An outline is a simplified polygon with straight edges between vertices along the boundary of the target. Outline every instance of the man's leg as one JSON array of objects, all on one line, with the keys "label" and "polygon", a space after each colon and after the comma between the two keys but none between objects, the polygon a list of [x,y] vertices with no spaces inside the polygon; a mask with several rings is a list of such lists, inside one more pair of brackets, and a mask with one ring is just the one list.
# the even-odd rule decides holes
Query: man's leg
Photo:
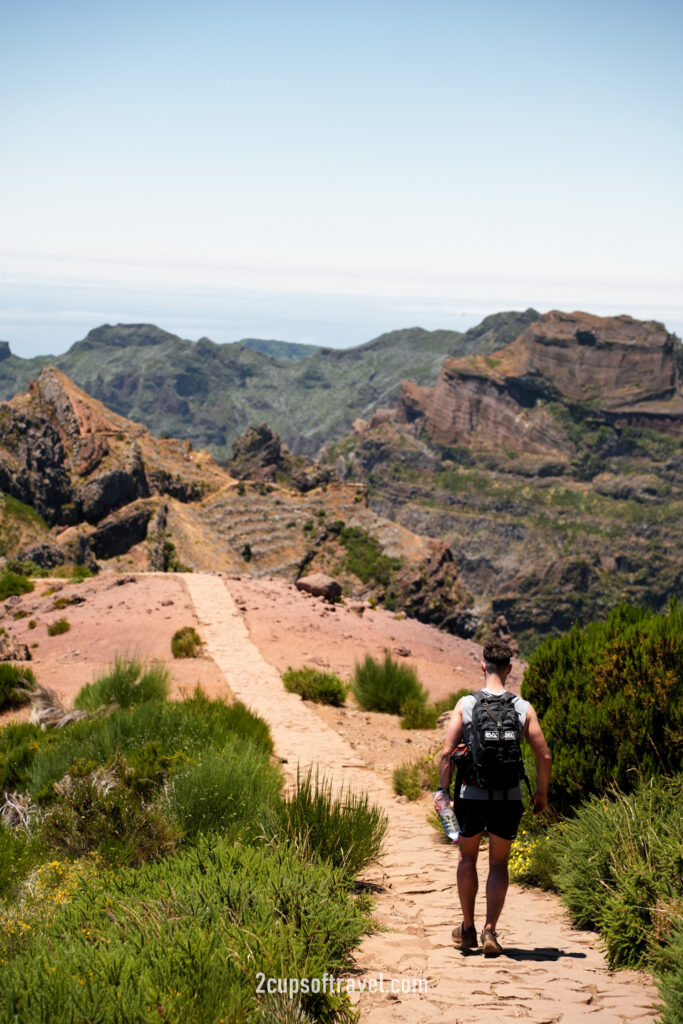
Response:
[{"label": "man's leg", "polygon": [[465,928],[473,927],[475,900],[478,888],[477,860],[482,833],[476,835],[471,837],[460,836],[459,843],[460,857],[457,872],[457,880],[458,890],[463,916],[463,923]]},{"label": "man's leg", "polygon": [[485,930],[489,929],[495,932],[497,922],[500,916],[506,896],[508,887],[508,862],[512,841],[489,833],[489,871],[486,888],[487,912]]}]

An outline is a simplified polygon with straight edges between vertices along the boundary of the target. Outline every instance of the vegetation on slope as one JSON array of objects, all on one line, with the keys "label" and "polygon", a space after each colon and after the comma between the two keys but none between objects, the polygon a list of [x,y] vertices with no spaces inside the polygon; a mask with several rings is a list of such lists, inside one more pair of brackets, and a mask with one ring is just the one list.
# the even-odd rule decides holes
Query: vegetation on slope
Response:
[{"label": "vegetation on slope", "polygon": [[[350,954],[369,924],[369,898],[353,888],[356,875],[381,849],[387,819],[366,800],[345,794],[336,801],[325,779],[300,778],[291,792],[283,793],[280,772],[269,756],[273,746],[265,723],[241,705],[209,700],[199,692],[180,702],[166,703],[158,687],[142,688],[138,668],[118,660],[114,671],[88,688],[78,702],[91,707],[115,696],[120,707],[45,733],[32,724],[11,725],[0,731],[0,775],[21,820],[14,827],[0,826],[0,1017],[49,1023],[73,1021],[73,1013],[107,1023],[121,1020],[207,1023],[222,1019],[254,1023],[279,1016],[278,998],[258,990],[259,970],[267,978],[321,979],[325,973],[340,976],[350,967]],[[287,1005],[299,1020],[350,1022],[354,1017],[344,988],[333,994],[319,986],[288,994]]]}]

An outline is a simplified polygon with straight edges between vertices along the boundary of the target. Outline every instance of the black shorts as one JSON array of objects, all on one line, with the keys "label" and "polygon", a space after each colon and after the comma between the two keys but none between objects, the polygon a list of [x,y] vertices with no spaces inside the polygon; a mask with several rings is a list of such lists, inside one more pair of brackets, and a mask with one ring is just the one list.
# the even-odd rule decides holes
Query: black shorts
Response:
[{"label": "black shorts", "polygon": [[465,839],[477,835],[487,829],[489,833],[506,840],[513,840],[516,836],[524,808],[522,800],[493,800],[459,799],[456,805],[456,813],[460,827],[460,833]]}]

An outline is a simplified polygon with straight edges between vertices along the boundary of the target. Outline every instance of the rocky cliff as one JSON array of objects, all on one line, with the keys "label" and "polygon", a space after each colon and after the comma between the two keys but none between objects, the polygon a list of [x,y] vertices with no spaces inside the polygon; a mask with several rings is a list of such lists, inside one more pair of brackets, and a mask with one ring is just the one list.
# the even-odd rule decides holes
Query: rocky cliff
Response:
[{"label": "rocky cliff", "polygon": [[404,384],[397,415],[400,422],[414,425],[436,443],[449,444],[501,445],[527,451],[570,451],[571,442],[552,404],[559,403],[571,411],[575,406],[601,416],[605,423],[648,427],[683,437],[683,401],[678,380],[677,351],[681,343],[659,323],[638,321],[628,316],[608,317],[553,311],[533,322],[512,343],[488,355],[476,354],[446,361],[434,388],[424,388],[410,381]]},{"label": "rocky cliff", "polygon": [[79,389],[57,369],[47,367],[25,393],[0,406],[0,557],[29,560],[48,570],[70,562],[103,568],[171,571],[220,569],[261,575],[279,574],[293,580],[306,570],[331,570],[342,581],[346,597],[373,599],[462,635],[470,635],[478,622],[448,545],[423,538],[368,509],[362,489],[337,481],[332,471],[290,454],[277,435],[263,424],[249,429],[236,445],[232,474],[205,452],[195,452],[189,442],[155,438],[143,427],[117,415]]}]

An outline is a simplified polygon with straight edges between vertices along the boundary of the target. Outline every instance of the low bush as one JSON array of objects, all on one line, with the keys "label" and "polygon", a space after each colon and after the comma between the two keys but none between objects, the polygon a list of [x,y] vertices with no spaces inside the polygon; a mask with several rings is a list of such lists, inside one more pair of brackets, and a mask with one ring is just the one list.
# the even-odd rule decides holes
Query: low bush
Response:
[{"label": "low bush", "polygon": [[176,631],[173,636],[171,643],[171,650],[174,658],[192,658],[197,657],[201,654],[202,640],[194,627],[186,626]]},{"label": "low bush", "polygon": [[21,706],[29,702],[30,698],[27,693],[19,692],[24,688],[29,689],[36,684],[35,676],[31,669],[20,665],[13,665],[6,662],[0,662],[0,712]]},{"label": "low bush", "polygon": [[331,783],[309,772],[304,775],[297,774],[296,786],[280,807],[277,819],[271,818],[269,831],[307,861],[318,859],[339,869],[347,879],[353,878],[366,866],[380,855],[389,823],[383,811],[369,803],[367,794],[340,793],[337,798],[333,798]]},{"label": "low bush", "polygon": [[344,568],[355,575],[364,583],[374,582],[379,585],[388,586],[396,572],[401,569],[402,563],[399,559],[388,557],[384,552],[378,540],[360,527],[350,526],[344,526],[339,532],[339,538],[346,551],[344,562]]},{"label": "low bush", "polygon": [[32,592],[34,589],[34,585],[26,576],[10,571],[4,571],[0,576],[0,602],[11,596],[17,596]]},{"label": "low bush", "polygon": [[679,906],[677,920],[671,924],[669,937],[667,945],[667,954],[666,962],[658,971],[658,983],[660,994],[664,1003],[660,1020],[660,1024],[679,1024],[683,1019],[683,912],[683,906]]},{"label": "low bush", "polygon": [[292,851],[234,845],[229,838],[212,835],[158,863],[112,872],[77,864],[64,866],[59,884],[69,901],[60,903],[52,894],[22,907],[23,920],[32,928],[6,927],[0,934],[0,1018],[42,1024],[73,1024],[77,1007],[77,1019],[144,1024],[204,1024],[208,1021],[251,1022],[276,1019],[350,1024],[355,1018],[347,995],[308,992],[285,1002],[286,1017],[273,1014],[272,999],[258,993],[258,970],[267,977],[322,978],[324,974],[341,975],[349,969],[351,953],[370,924],[367,900],[351,898],[339,872],[326,865],[301,862]]},{"label": "low bush", "polygon": [[436,728],[439,714],[436,708],[433,704],[427,704],[424,699],[414,698],[410,698],[405,701],[401,707],[401,728],[408,729],[432,729]]},{"label": "low bush", "polygon": [[134,775],[124,759],[117,755],[110,764],[81,778],[69,778],[60,784],[62,796],[44,815],[39,833],[46,843],[55,850],[77,857],[96,852],[104,862],[119,866],[135,866],[164,857],[173,851],[181,835],[181,830],[163,806],[145,802],[135,790],[133,784]]},{"label": "low bush", "polygon": [[49,746],[35,750],[26,786],[33,794],[49,800],[53,784],[69,771],[76,756],[99,766],[105,765],[119,752],[126,758],[138,747],[156,741],[162,753],[174,757],[177,763],[185,763],[195,758],[197,752],[213,747],[222,749],[234,732],[268,753],[272,753],[272,740],[266,723],[239,702],[229,705],[219,699],[210,700],[198,689],[192,698],[179,702],[158,703],[149,701],[127,709],[117,709],[105,716],[73,723],[58,733]]},{"label": "low bush", "polygon": [[463,697],[469,695],[472,691],[467,688],[462,688],[457,691],[453,692],[447,697],[435,702],[433,706],[435,707],[438,717],[445,712],[454,709],[459,700]]},{"label": "low bush", "polygon": [[410,800],[417,800],[423,791],[430,792],[435,791],[439,784],[439,761],[438,750],[435,754],[423,757],[413,762],[403,764],[394,769],[392,781],[394,792],[398,795],[404,795]]},{"label": "low bush", "polygon": [[34,760],[41,749],[47,749],[57,738],[58,734],[56,730],[44,731],[32,723],[24,722],[22,723],[10,723],[0,730],[0,790],[8,790],[25,789],[28,785]]},{"label": "low bush", "polygon": [[575,626],[562,637],[545,640],[532,657],[524,677],[522,693],[535,707],[554,758],[549,797],[554,806],[564,811],[578,805],[588,794],[602,792],[614,784],[627,793],[639,777],[671,774],[679,770],[683,757],[683,606],[672,600],[666,615],[622,604],[603,622],[594,622],[584,628]]},{"label": "low bush", "polygon": [[66,618],[61,618],[47,625],[47,632],[50,637],[63,634],[70,630],[71,626]]},{"label": "low bush", "polygon": [[92,711],[102,706],[116,704],[123,709],[148,701],[162,702],[167,698],[170,687],[170,677],[167,668],[160,662],[156,662],[149,666],[145,666],[137,659],[116,658],[115,662],[108,673],[82,688],[77,695],[74,704],[75,708]]},{"label": "low bush", "polygon": [[290,667],[283,675],[283,684],[288,691],[300,694],[302,698],[316,702],[329,704],[335,706],[342,706],[346,698],[348,688],[336,674],[322,672],[311,667],[305,667],[295,670]]},{"label": "low bush", "polygon": [[48,851],[42,840],[34,836],[29,836],[22,830],[5,828],[0,821],[0,900],[8,900],[13,897],[21,881],[35,865],[45,859]]},{"label": "low bush", "polygon": [[359,705],[366,710],[400,714],[403,706],[410,699],[426,703],[426,694],[413,668],[396,662],[386,650],[383,663],[378,662],[368,654],[362,663],[356,663],[351,684],[352,691]]},{"label": "low bush", "polygon": [[657,948],[653,914],[655,906],[673,905],[683,890],[683,821],[680,810],[683,793],[683,775],[672,779],[642,781],[632,794],[612,793],[610,799],[593,795],[580,809],[574,818],[552,833],[557,865],[554,879],[574,923],[579,927],[600,930],[611,967],[634,966],[656,962],[661,950]]},{"label": "low bush", "polygon": [[180,823],[187,836],[193,839],[201,832],[217,831],[228,835],[236,842],[239,838],[250,842],[263,833],[265,819],[276,803],[280,792],[282,781],[279,771],[269,762],[268,754],[233,733],[221,751],[213,749],[200,756],[198,762],[189,764],[176,772],[170,782],[167,800],[171,813]]}]

